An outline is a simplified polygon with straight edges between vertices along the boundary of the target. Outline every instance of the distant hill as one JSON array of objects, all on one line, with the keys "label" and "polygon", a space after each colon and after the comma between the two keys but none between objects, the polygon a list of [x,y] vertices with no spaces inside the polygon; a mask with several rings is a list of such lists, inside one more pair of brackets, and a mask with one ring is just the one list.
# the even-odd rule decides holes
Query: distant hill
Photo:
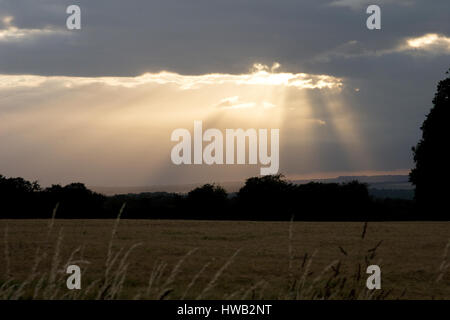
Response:
[{"label": "distant hill", "polygon": [[[340,176],[335,178],[323,179],[297,180],[292,180],[293,183],[300,184],[304,184],[313,181],[327,183],[339,183],[348,182],[353,180],[357,180],[368,184],[371,195],[382,198],[390,197],[394,198],[411,199],[413,195],[413,187],[409,181],[407,175],[378,175],[376,176]],[[197,183],[195,184],[165,185],[141,186],[119,187],[109,187],[91,186],[90,189],[96,192],[106,195],[129,194],[134,194],[156,192],[163,192],[186,193],[195,188],[205,183]],[[230,193],[237,192],[243,185],[244,181],[236,181],[232,182],[217,182]]]},{"label": "distant hill", "polygon": [[412,185],[409,181],[408,175],[378,175],[374,176],[340,176],[335,178],[325,179],[299,180],[294,180],[293,183],[303,184],[312,181],[328,183],[339,183],[348,182],[353,180],[357,180],[361,182],[369,184],[369,188],[384,189],[393,189],[412,190],[414,189]]},{"label": "distant hill", "polygon": [[327,183],[339,183],[348,182],[353,180],[357,180],[368,184],[369,194],[374,197],[379,198],[384,198],[401,199],[412,200],[414,196],[414,187],[409,181],[408,175],[378,175],[374,176],[340,176],[335,178],[327,179],[301,180],[295,180],[294,183],[301,184],[307,183],[313,181]]}]

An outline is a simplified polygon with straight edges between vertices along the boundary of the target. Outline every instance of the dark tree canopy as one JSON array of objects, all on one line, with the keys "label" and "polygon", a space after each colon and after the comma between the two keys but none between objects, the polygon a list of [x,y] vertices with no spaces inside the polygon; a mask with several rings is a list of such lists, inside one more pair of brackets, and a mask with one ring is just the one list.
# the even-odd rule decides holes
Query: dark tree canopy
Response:
[{"label": "dark tree canopy", "polygon": [[415,197],[418,203],[423,207],[430,208],[442,205],[446,200],[446,196],[448,192],[449,175],[448,170],[450,163],[450,153],[448,149],[450,136],[449,132],[450,112],[450,76],[439,82],[437,87],[437,91],[433,100],[433,106],[428,114],[421,127],[422,133],[422,138],[413,149],[415,166],[410,173],[410,180],[415,186]]},{"label": "dark tree canopy", "polygon": [[292,202],[293,196],[293,186],[283,175],[279,174],[277,175],[268,175],[260,177],[252,177],[247,179],[244,186],[238,192],[237,197],[240,209],[247,215],[253,219],[269,219],[274,216],[282,220],[287,220],[291,219],[293,212]]},{"label": "dark tree canopy", "polygon": [[197,218],[205,218],[203,219],[212,218],[219,218],[223,214],[226,209],[227,197],[228,197],[227,193],[224,188],[220,186],[212,184],[206,184],[190,191],[187,195],[187,208],[189,211],[189,215],[193,216]]},{"label": "dark tree canopy", "polygon": [[[196,188],[189,192],[187,196],[188,201],[196,202],[196,204],[211,205],[223,205],[227,198],[227,192],[220,186],[212,184],[207,184]],[[209,209],[214,209],[213,207]]]},{"label": "dark tree canopy", "polygon": [[259,207],[266,209],[271,209],[271,207],[280,208],[281,205],[288,203],[288,198],[293,187],[291,183],[285,180],[284,176],[280,174],[276,175],[268,175],[260,177],[252,177],[247,179],[244,186],[239,190],[238,195],[239,200],[245,205],[254,208],[260,209]]},{"label": "dark tree canopy", "polygon": [[12,195],[21,194],[38,191],[41,189],[37,181],[31,182],[24,179],[20,177],[12,178],[7,178],[0,174],[0,195],[3,197],[7,197]]}]

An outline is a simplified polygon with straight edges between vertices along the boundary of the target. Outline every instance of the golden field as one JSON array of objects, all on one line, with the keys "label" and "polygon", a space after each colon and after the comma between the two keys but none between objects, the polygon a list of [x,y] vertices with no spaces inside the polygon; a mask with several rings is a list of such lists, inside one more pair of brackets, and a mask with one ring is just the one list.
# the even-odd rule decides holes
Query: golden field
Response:
[{"label": "golden field", "polygon": [[[240,299],[450,299],[450,222],[375,222],[366,224],[355,222],[266,222],[220,221],[130,220],[0,220],[0,229],[3,238],[0,244],[0,299]],[[382,273],[382,290],[369,291],[365,288],[366,268],[370,264],[380,265]],[[68,290],[65,283],[68,276],[65,271],[68,264],[78,264],[82,271],[82,290]]]}]

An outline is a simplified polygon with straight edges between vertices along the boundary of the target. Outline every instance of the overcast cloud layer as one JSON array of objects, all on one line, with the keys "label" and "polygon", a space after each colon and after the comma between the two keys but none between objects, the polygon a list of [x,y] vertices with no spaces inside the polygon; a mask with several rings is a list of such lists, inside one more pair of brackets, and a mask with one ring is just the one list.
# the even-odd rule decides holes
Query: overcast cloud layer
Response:
[{"label": "overcast cloud layer", "polygon": [[[307,74],[312,80],[317,75],[325,75],[343,82],[339,93],[327,93],[327,97],[345,105],[330,115],[323,96],[329,89],[286,88],[283,92],[285,102],[258,100],[243,93],[235,94],[228,86],[225,94],[211,94],[204,102],[206,107],[230,106],[235,102],[282,108],[285,137],[298,136],[298,126],[310,120],[318,126],[304,134],[315,134],[313,151],[297,139],[285,138],[281,154],[281,171],[293,176],[309,173],[406,170],[412,166],[411,146],[415,144],[420,135],[419,127],[430,107],[437,82],[450,66],[450,2],[446,0],[423,1],[415,0],[379,1],[345,0],[325,1],[260,0],[130,1],[110,0],[85,1],[27,0],[0,0],[0,123],[0,147],[10,153],[0,156],[0,173],[6,175],[20,175],[50,183],[78,179],[92,185],[127,185],[187,182],[242,178],[242,172],[215,172],[187,169],[183,174],[169,164],[156,176],[141,172],[147,168],[141,164],[132,174],[124,169],[120,178],[114,179],[109,176],[131,161],[124,159],[101,173],[94,168],[84,171],[76,166],[78,154],[58,153],[51,130],[33,143],[32,123],[28,124],[27,133],[6,120],[21,119],[60,110],[61,118],[54,118],[54,124],[62,120],[66,111],[76,117],[77,107],[90,94],[89,104],[97,112],[100,105],[104,116],[113,115],[119,107],[111,99],[110,83],[83,82],[85,91],[80,91],[80,87],[61,89],[50,76],[71,77],[123,77],[139,79],[142,74],[158,75],[163,69],[181,77],[217,73],[231,76],[249,74],[254,62],[270,66],[277,62],[281,64],[276,73]],[[121,87],[119,97],[129,97],[129,101],[147,93],[148,110],[158,110],[163,91],[174,97],[171,84],[151,83],[139,88],[135,93]],[[344,118],[352,124],[364,161],[350,161],[360,158],[349,156],[348,147],[336,138],[336,118]],[[69,31],[65,28],[66,6],[75,3],[82,8],[82,31]],[[366,28],[367,4],[380,4],[382,11],[382,30],[371,31]],[[42,170],[48,159],[40,155],[37,162],[30,161],[30,156],[41,149],[70,163],[66,167],[56,165],[57,171]],[[173,130],[180,125],[191,126],[193,122],[180,123],[186,108],[196,108],[182,105],[186,92],[176,95],[180,105],[169,114],[174,118]],[[315,111],[314,116],[306,116],[297,110],[306,96]],[[25,78],[20,75],[43,76],[45,80],[36,87],[23,88],[40,77]],[[158,117],[149,116],[149,127],[154,129],[141,132],[156,132]],[[161,139],[170,134],[171,122],[166,118],[165,130],[159,130]],[[73,133],[83,130],[84,121],[73,126]],[[149,140],[149,148],[153,142],[150,134],[140,133]],[[151,157],[151,153],[143,152],[141,161]],[[225,90],[221,87],[208,87],[212,92]],[[166,156],[171,150],[160,149],[162,156]],[[232,122],[231,118],[221,123],[224,127]],[[36,123],[36,133],[45,131]],[[77,150],[87,152],[80,144]],[[52,127],[44,115],[46,125]],[[353,140],[346,136],[346,144]]]}]

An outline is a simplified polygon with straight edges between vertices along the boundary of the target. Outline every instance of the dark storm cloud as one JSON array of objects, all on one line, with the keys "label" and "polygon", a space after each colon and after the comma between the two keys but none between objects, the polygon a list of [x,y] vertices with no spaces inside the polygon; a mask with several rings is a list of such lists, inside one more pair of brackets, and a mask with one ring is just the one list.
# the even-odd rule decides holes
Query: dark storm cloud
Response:
[{"label": "dark storm cloud", "polygon": [[[274,62],[282,63],[281,70],[330,75],[343,78],[347,112],[357,115],[359,134],[373,160],[373,170],[391,170],[412,167],[410,147],[419,139],[419,127],[430,107],[436,84],[450,66],[450,52],[444,52],[417,54],[396,49],[408,38],[434,33],[450,38],[449,0],[401,0],[393,1],[335,0],[294,1],[290,0],[158,0],[147,1],[135,0],[60,1],[40,0],[2,0],[0,4],[0,17],[14,16],[13,24],[20,29],[41,29],[48,28],[65,32],[37,35],[20,41],[0,41],[0,74],[22,74],[84,76],[133,76],[167,69],[181,74],[228,73],[246,73],[255,61],[270,65]],[[317,170],[352,170],[340,146],[332,141],[324,141],[317,149],[319,161]],[[65,31],[66,6],[77,3],[82,8],[82,31]],[[367,15],[365,11],[368,4],[380,4],[382,11],[382,30],[370,31],[365,27]],[[295,164],[307,154],[302,150],[287,151],[283,156],[292,173],[303,171]],[[321,104],[319,98],[311,97],[312,104]]]},{"label": "dark storm cloud", "polygon": [[[415,36],[430,32],[446,33],[450,30],[448,15],[448,1],[415,1],[409,5],[404,5],[404,1],[381,1],[382,7],[382,32],[370,32],[365,27],[365,8],[357,9],[345,6],[333,6],[331,1],[295,1],[289,0],[273,1],[211,0],[177,1],[170,0],[140,1],[99,0],[95,1],[75,1],[82,10],[82,30],[69,32],[64,36],[53,40],[45,37],[26,46],[16,43],[0,43],[0,72],[94,76],[99,75],[136,75],[148,71],[167,69],[182,73],[197,74],[211,72],[244,72],[256,61],[270,64],[274,61],[280,61],[284,67],[300,71],[305,64],[319,54],[329,51],[352,40],[360,41],[366,48],[379,50],[391,47],[404,37]],[[3,0],[0,4],[0,14],[14,16],[14,23],[21,28],[42,28],[46,26],[65,29],[65,8],[74,1],[27,0]],[[350,3],[361,3],[361,1],[344,1],[344,5]]]}]

